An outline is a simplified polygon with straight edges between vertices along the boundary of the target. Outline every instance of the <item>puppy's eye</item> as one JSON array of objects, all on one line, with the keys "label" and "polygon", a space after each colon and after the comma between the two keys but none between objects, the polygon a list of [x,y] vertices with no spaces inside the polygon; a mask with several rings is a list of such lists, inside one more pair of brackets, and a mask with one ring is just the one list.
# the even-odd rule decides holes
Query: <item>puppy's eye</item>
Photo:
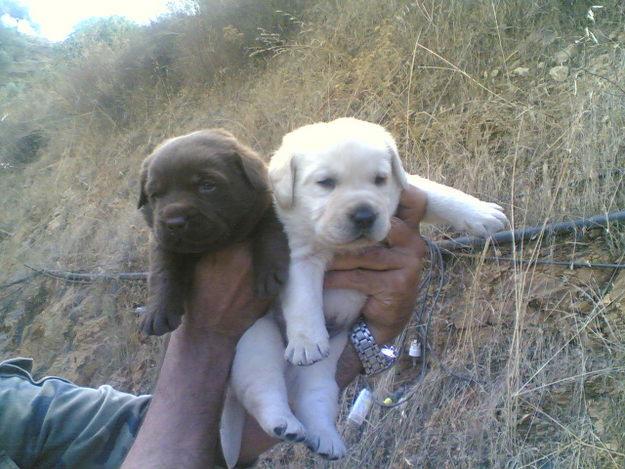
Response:
[{"label": "puppy's eye", "polygon": [[386,184],[387,180],[387,176],[383,176],[379,175],[375,177],[374,184],[377,186],[382,186]]},{"label": "puppy's eye", "polygon": [[208,181],[204,181],[199,184],[198,188],[199,192],[203,194],[207,194],[213,192],[216,188],[216,186],[212,183]]},{"label": "puppy's eye", "polygon": [[317,184],[323,187],[328,189],[332,189],[335,188],[336,184],[336,180],[333,178],[327,178],[317,181]]}]

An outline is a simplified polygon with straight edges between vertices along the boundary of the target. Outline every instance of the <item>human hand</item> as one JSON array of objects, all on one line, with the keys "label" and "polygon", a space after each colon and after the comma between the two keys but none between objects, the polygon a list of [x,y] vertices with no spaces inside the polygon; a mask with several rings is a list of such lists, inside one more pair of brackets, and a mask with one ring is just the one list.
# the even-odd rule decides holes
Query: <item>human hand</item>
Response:
[{"label": "human hand", "polygon": [[249,244],[245,243],[227,247],[217,252],[205,254],[196,266],[189,302],[188,301],[183,323],[198,331],[209,331],[218,333],[222,335],[238,339],[249,326],[268,309],[271,300],[257,298],[253,292],[253,279],[252,258]]},{"label": "human hand", "polygon": [[402,192],[398,208],[395,216],[402,220],[419,233],[419,225],[425,216],[425,214],[427,207],[427,197],[426,193],[414,186],[409,184]]}]

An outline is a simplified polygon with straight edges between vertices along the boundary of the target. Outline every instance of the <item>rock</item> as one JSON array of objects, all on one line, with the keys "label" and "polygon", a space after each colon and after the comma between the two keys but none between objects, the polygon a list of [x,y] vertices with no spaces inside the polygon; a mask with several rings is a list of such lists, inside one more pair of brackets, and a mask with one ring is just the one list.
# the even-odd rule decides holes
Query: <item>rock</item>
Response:
[{"label": "rock", "polygon": [[612,66],[612,62],[610,54],[602,54],[591,59],[590,64],[590,70],[597,74],[609,74]]},{"label": "rock", "polygon": [[529,72],[529,68],[525,67],[516,67],[512,72],[513,75],[516,76],[523,77],[528,76]]},{"label": "rock", "polygon": [[569,67],[561,65],[551,68],[549,71],[549,75],[556,81],[560,82],[564,81],[568,77],[569,71]]},{"label": "rock", "polygon": [[530,41],[535,42],[540,42],[543,47],[547,47],[557,40],[557,36],[554,31],[545,30],[541,30],[533,33],[529,36]]},{"label": "rock", "polygon": [[575,45],[570,45],[554,55],[554,62],[558,64],[562,64],[566,62],[571,58],[575,56],[577,52],[577,49]]},{"label": "rock", "polygon": [[497,77],[499,74],[499,69],[493,69],[490,73],[490,77],[493,78]]}]

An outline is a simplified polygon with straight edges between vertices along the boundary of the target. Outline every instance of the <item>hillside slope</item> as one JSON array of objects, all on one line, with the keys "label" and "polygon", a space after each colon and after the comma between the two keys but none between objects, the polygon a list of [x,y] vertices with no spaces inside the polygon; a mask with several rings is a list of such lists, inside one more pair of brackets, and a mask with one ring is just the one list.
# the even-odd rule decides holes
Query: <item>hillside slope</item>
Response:
[{"label": "hillside slope", "polygon": [[[0,171],[3,215],[0,219],[0,285],[30,278],[0,289],[0,356],[34,356],[37,374],[60,374],[86,386],[108,383],[132,392],[148,392],[155,377],[161,346],[160,339],[139,340],[133,308],[145,300],[144,284],[127,282],[69,283],[33,274],[25,265],[70,271],[144,271],[147,265],[147,231],[136,209],[139,163],[161,139],[205,127],[224,126],[265,156],[275,149],[284,133],[302,124],[349,115],[383,124],[395,135],[407,169],[504,206],[515,227],[600,214],[625,208],[623,181],[625,162],[625,10],[619,1],[606,2],[588,19],[588,3],[550,0],[383,2],[322,0],[314,2],[266,2],[267,9],[246,15],[198,10],[195,17],[176,15],[142,32],[107,43],[94,43],[33,84],[26,93],[0,104],[2,151],[14,151]],[[625,271],[573,269],[486,262],[479,255],[448,260],[445,287],[433,321],[433,358],[422,386],[406,405],[390,410],[375,408],[363,429],[343,428],[352,447],[346,460],[330,464],[310,456],[303,446],[278,447],[259,463],[265,467],[616,467],[625,465]],[[576,237],[540,238],[515,249],[518,257],[599,262],[623,262],[625,235],[622,225]],[[263,21],[264,30],[257,35],[255,21]],[[30,150],[33,158],[16,159]],[[406,362],[404,374],[414,374]]]}]

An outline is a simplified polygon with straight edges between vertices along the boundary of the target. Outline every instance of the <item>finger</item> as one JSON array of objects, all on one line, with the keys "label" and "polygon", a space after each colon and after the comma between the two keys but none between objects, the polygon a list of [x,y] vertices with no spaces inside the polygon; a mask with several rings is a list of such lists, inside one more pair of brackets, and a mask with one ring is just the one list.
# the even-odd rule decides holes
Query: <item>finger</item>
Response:
[{"label": "finger", "polygon": [[398,208],[395,215],[413,227],[418,229],[419,224],[425,216],[427,205],[427,195],[421,190],[414,186],[410,185],[402,191]]},{"label": "finger", "polygon": [[391,220],[391,228],[387,236],[386,241],[390,247],[403,247],[411,244],[419,237],[418,233],[415,233],[414,229],[406,223],[398,218],[394,217]]},{"label": "finger", "polygon": [[333,270],[340,271],[358,269],[365,269],[377,271],[391,270],[401,268],[405,263],[403,254],[383,246],[375,246],[356,253],[347,253],[335,256],[332,262],[328,268],[331,272]]},{"label": "finger", "polygon": [[391,272],[370,271],[362,269],[355,269],[346,271],[332,271],[326,272],[324,280],[324,288],[332,288],[351,289],[356,290],[366,295],[373,295],[383,290],[388,282],[388,278],[392,275]]}]

